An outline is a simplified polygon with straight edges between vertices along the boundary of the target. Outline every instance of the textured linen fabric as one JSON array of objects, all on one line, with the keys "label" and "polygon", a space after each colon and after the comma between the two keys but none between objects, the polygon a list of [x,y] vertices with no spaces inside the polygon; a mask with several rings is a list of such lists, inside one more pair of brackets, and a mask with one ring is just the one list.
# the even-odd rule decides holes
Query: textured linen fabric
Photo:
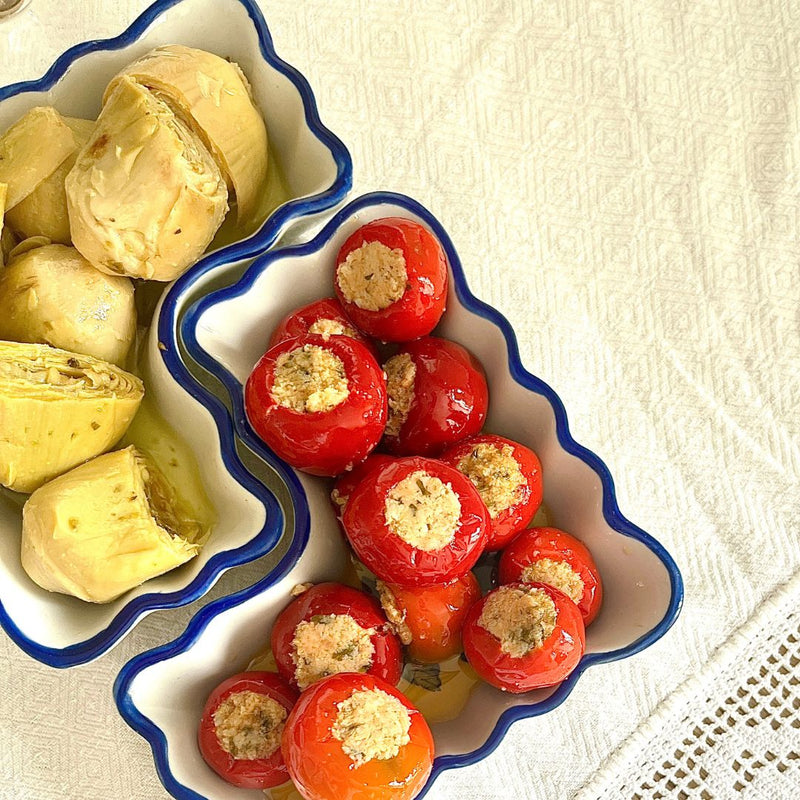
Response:
[{"label": "textured linen fabric", "polygon": [[[279,54],[308,76],[324,121],[351,149],[355,172],[353,196],[375,188],[401,191],[421,201],[443,222],[460,254],[473,292],[508,316],[517,331],[523,362],[562,396],[575,438],[599,454],[614,474],[621,511],[663,542],[677,559],[686,580],[686,607],[666,638],[636,657],[587,671],[565,705],[542,717],[517,723],[494,754],[475,766],[444,774],[429,796],[438,800],[557,799],[598,795],[608,776],[596,774],[614,752],[636,747],[658,766],[669,754],[642,751],[632,734],[749,619],[761,601],[800,570],[800,367],[800,170],[800,4],[794,0],[561,0],[497,1],[261,0]],[[0,634],[0,798],[4,800],[163,799],[147,744],[118,718],[110,691],[115,674],[133,654],[176,637],[205,599],[188,608],[150,615],[118,647],[94,664],[60,673],[33,662]],[[117,34],[147,5],[144,0],[35,1],[22,16],[0,24],[0,84],[39,76],[61,51],[80,40]],[[255,578],[257,566],[227,574],[210,596],[219,596]],[[712,751],[703,769],[718,769]]]}]

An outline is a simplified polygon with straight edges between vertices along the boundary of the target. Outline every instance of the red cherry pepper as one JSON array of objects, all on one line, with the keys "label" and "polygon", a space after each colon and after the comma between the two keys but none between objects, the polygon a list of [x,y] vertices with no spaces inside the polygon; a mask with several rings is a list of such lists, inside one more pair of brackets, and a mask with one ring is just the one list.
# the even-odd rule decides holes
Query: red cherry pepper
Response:
[{"label": "red cherry pepper", "polygon": [[229,783],[241,788],[264,789],[280,785],[288,780],[288,774],[280,746],[267,758],[253,759],[237,758],[223,748],[218,737],[214,715],[223,703],[232,695],[243,692],[250,692],[267,696],[290,711],[298,697],[298,693],[276,674],[262,671],[252,671],[234,675],[217,686],[209,697],[205,705],[198,730],[198,743],[201,754],[210,767]]},{"label": "red cherry pepper", "polygon": [[478,452],[479,445],[489,446],[500,451],[510,450],[510,456],[516,461],[524,481],[516,490],[513,503],[492,516],[490,508],[490,518],[489,541],[486,549],[492,551],[501,549],[520,531],[530,522],[541,504],[543,491],[541,463],[534,452],[520,443],[492,434],[478,434],[456,444],[442,454],[441,460],[457,468],[466,457],[469,468],[469,455]]},{"label": "red cherry pepper", "polygon": [[[346,535],[360,560],[382,580],[406,586],[428,586],[438,583],[447,583],[464,574],[474,565],[485,547],[488,522],[488,511],[472,483],[459,471],[439,461],[418,457],[398,459],[371,471],[352,493],[345,508],[342,520]],[[398,484],[416,472],[426,473],[449,485],[459,501],[460,511],[452,540],[441,548],[427,550],[413,545],[392,530],[386,518],[387,499]]]},{"label": "red cherry pepper", "polygon": [[[283,753],[291,777],[305,800],[412,800],[421,790],[431,772],[434,752],[432,734],[423,716],[398,689],[373,676],[354,673],[342,673],[324,679],[305,690],[287,721],[283,741]],[[342,742],[333,735],[333,727],[342,704],[357,692],[378,690],[396,698],[409,714],[408,742],[400,747],[396,755],[386,758],[377,758],[358,764],[343,748]],[[380,716],[375,721],[375,727],[379,730],[381,721]]]},{"label": "red cherry pepper", "polygon": [[[334,476],[364,460],[379,441],[385,426],[387,413],[387,400],[383,372],[365,346],[348,337],[334,336],[326,340],[317,334],[284,341],[267,351],[257,364],[247,381],[245,389],[245,408],[248,420],[259,437],[280,457],[296,468],[315,475]],[[348,395],[342,402],[328,410],[309,412],[299,411],[279,404],[272,394],[277,362],[280,356],[307,346],[316,346],[328,351],[341,360],[348,383]]]},{"label": "red cherry pepper", "polygon": [[[526,529],[508,545],[501,556],[499,567],[499,580],[501,584],[521,582],[525,571],[530,565],[543,559],[566,564],[580,579],[583,587],[580,597],[574,598],[587,626],[595,619],[601,607],[603,594],[602,583],[598,569],[588,548],[574,537],[559,529],[548,527]],[[538,580],[543,582],[544,578],[539,576]]]},{"label": "red cherry pepper", "polygon": [[[391,622],[395,613],[398,617],[398,634],[405,644],[404,634],[411,637],[407,645],[409,658],[422,663],[440,662],[460,653],[462,649],[462,629],[465,618],[471,606],[481,598],[481,589],[473,572],[468,572],[450,583],[425,587],[403,587],[396,584],[380,584],[382,603]],[[392,611],[386,608],[388,603]]]},{"label": "red cherry pepper", "polygon": [[[553,587],[545,584],[535,583],[531,584],[510,584],[506,587],[499,587],[473,606],[467,616],[462,634],[465,654],[470,663],[481,678],[500,689],[513,693],[521,693],[554,685],[565,679],[578,664],[585,648],[585,637],[583,621],[577,606],[565,595]],[[554,630],[540,646],[521,656],[515,656],[503,651],[500,639],[480,624],[481,615],[489,599],[498,592],[507,588],[518,588],[526,591],[532,588],[543,590],[552,600],[556,609],[556,622]]]},{"label": "red cherry pepper", "polygon": [[297,626],[304,621],[311,621],[313,617],[331,615],[348,615],[363,629],[375,629],[370,638],[374,652],[367,672],[395,685],[399,681],[402,671],[402,654],[399,640],[391,629],[381,608],[375,599],[364,593],[342,584],[329,582],[315,585],[294,599],[277,617],[271,633],[271,645],[279,673],[293,686],[297,686],[293,642]]},{"label": "red cherry pepper", "polygon": [[334,296],[315,301],[293,311],[280,322],[273,332],[269,344],[269,349],[287,339],[302,337],[309,334],[328,335],[318,330],[313,331],[309,330],[322,321],[337,323],[347,332],[333,335],[347,335],[365,345],[374,356],[376,352],[373,343],[358,330],[353,322],[347,317],[341,304]]},{"label": "red cherry pepper", "polygon": [[[430,333],[438,322],[445,310],[448,278],[446,257],[440,243],[426,228],[411,220],[399,218],[384,218],[367,223],[350,236],[339,251],[334,282],[336,293],[347,315],[364,333],[386,342],[409,341]],[[338,277],[341,266],[352,252],[371,242],[379,242],[391,250],[400,250],[405,263],[406,277],[405,291],[399,298],[383,309],[375,310],[360,307],[346,298],[340,286]]]},{"label": "red cherry pepper", "polygon": [[413,393],[408,413],[397,434],[384,436],[385,447],[395,455],[436,455],[460,440],[479,432],[486,418],[489,396],[485,375],[482,366],[470,352],[455,342],[435,337],[427,337],[402,346],[395,358],[406,353],[415,366]]}]

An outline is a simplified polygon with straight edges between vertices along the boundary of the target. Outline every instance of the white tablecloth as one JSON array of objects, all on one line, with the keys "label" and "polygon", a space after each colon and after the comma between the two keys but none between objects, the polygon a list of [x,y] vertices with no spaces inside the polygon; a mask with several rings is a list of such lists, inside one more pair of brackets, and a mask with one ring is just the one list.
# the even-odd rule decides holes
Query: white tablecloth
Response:
[{"label": "white tablecloth", "polygon": [[[515,724],[498,750],[479,765],[442,776],[431,798],[569,799],[585,784],[583,797],[682,796],[683,784],[658,778],[671,754],[643,746],[651,719],[673,721],[668,696],[714,699],[714,681],[686,681],[723,668],[710,658],[727,640],[728,668],[747,639],[735,635],[768,596],[800,570],[800,287],[800,46],[800,4],[795,0],[468,0],[261,0],[278,52],[309,78],[324,122],[347,143],[355,163],[355,193],[384,188],[409,193],[430,208],[451,234],[476,294],[501,310],[517,328],[524,363],[554,387],[566,404],[575,438],[602,456],[615,477],[621,511],[661,540],[676,557],[686,578],[686,608],[671,634],[638,657],[588,671],[564,706],[543,717]],[[120,646],[94,664],[60,673],[30,660],[0,634],[0,796],[1,800],[100,799],[151,800],[164,797],[146,743],[118,718],[110,692],[115,674],[133,654],[176,637],[200,605],[148,617]],[[118,34],[146,5],[146,0],[34,0],[28,12],[0,25],[0,84],[39,76],[65,47],[84,39]],[[796,738],[787,752],[753,753],[736,767],[710,747],[699,757],[698,784],[714,798],[734,797],[739,789],[723,775],[756,770],[782,798],[796,785]],[[225,577],[211,595],[215,598],[255,577],[245,568]],[[609,768],[621,775],[635,761],[643,775],[610,788]],[[797,681],[779,701],[797,713]],[[769,627],[774,598],[755,619]],[[755,692],[756,708],[770,699]]]}]

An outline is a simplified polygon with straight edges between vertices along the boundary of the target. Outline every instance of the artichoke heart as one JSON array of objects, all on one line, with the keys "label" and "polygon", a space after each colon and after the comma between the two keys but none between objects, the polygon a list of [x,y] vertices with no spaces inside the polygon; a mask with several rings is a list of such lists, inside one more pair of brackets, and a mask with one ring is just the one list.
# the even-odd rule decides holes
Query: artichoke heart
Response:
[{"label": "artichoke heart", "polygon": [[76,148],[49,177],[42,181],[29,195],[10,210],[7,216],[8,224],[24,238],[42,236],[46,237],[53,242],[67,245],[71,244],[71,240],[65,188],[65,179],[75,162],[79,151],[89,139],[94,126],[94,121],[66,117],[62,118],[74,133]]},{"label": "artichoke heart", "polygon": [[44,345],[0,341],[0,484],[16,491],[31,492],[46,481],[109,449],[122,437],[138,408],[145,392],[140,379],[105,361]]},{"label": "artichoke heart", "polygon": [[268,136],[263,118],[253,101],[250,85],[238,65],[209,52],[180,45],[168,45],[157,48],[131,64],[112,80],[106,92],[108,97],[122,76],[128,76],[165,98],[197,131],[221,168],[230,190],[236,197],[238,221],[243,224],[251,221],[257,210],[260,197],[264,190],[268,163]]},{"label": "artichoke heart", "polygon": [[118,276],[110,276],[98,271],[73,248],[62,245],[46,245],[13,257],[6,268],[0,274],[0,339],[24,342],[37,342],[87,355],[117,364],[123,363],[136,333],[136,314],[133,285],[129,278]]},{"label": "artichoke heart", "polygon": [[199,550],[199,545],[191,543],[197,524],[176,504],[173,490],[153,464],[132,446],[99,456],[44,485],[31,495],[24,506],[21,553],[23,567],[32,580],[46,590],[72,595],[86,601],[98,603],[110,602],[125,592],[190,560]]},{"label": "artichoke heart", "polygon": [[65,159],[77,149],[78,144],[71,128],[56,110],[50,107],[36,107],[29,111],[0,137],[0,182],[8,184],[7,209],[11,209],[28,196],[61,165]]},{"label": "artichoke heart", "polygon": [[211,241],[227,211],[227,189],[220,170],[199,138],[180,120],[165,102],[131,79],[121,78],[107,99],[90,137],[65,181],[70,227],[74,245],[94,267],[106,273],[163,281],[174,280],[198,259]]}]

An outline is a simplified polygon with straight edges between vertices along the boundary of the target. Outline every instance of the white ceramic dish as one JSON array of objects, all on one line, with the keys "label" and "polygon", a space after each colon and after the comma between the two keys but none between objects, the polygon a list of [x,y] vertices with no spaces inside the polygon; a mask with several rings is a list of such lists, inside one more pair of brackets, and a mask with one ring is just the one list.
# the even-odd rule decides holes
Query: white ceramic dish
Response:
[{"label": "white ceramic dish", "polygon": [[143,614],[155,609],[186,604],[205,593],[225,569],[263,555],[277,545],[284,525],[283,513],[272,495],[244,469],[235,454],[230,426],[214,423],[217,412],[191,400],[197,385],[181,359],[177,331],[183,302],[214,281],[218,285],[229,264],[268,248],[291,220],[335,205],[351,187],[351,161],[345,146],[320,123],[311,91],[302,76],[277,57],[261,13],[253,0],[158,0],[122,34],[114,39],[79,44],[61,56],[41,80],[0,88],[0,131],[33,106],[49,104],[70,115],[95,118],[106,83],[118,70],[157,45],[174,42],[199,47],[234,59],[250,78],[257,104],[265,112],[271,147],[283,171],[287,189],[284,202],[272,212],[258,230],[207,255],[164,294],[149,335],[146,390],[166,419],[181,434],[199,459],[201,477],[222,525],[216,525],[202,554],[182,568],[145,584],[109,605],[95,606],[62,595],[46,593],[28,579],[19,562],[20,506],[7,496],[0,498],[0,623],[20,647],[37,659],[60,668],[92,660],[115,644]]},{"label": "white ceramic dish", "polygon": [[[436,333],[466,345],[485,365],[490,388],[490,409],[486,429],[523,442],[539,453],[543,466],[545,500],[555,524],[579,536],[592,550],[605,583],[604,609],[587,632],[587,652],[576,671],[558,687],[513,697],[481,684],[456,720],[433,726],[437,751],[433,780],[440,770],[473,762],[491,752],[514,719],[544,713],[565,700],[586,667],[632,655],[662,636],[676,619],[682,600],[681,576],[672,559],[654,539],[624,518],[617,508],[611,476],[600,460],[571,439],[562,403],[545,383],[522,369],[513,332],[505,319],[470,294],[456,253],[440,224],[414,200],[397,195],[378,193],[358,199],[339,212],[311,242],[270,252],[256,260],[237,284],[208,295],[187,313],[183,329],[188,351],[225,384],[230,396],[236,431],[252,450],[273,458],[250,429],[243,412],[242,385],[266,346],[270,331],[287,312],[310,301],[332,294],[332,271],[336,253],[345,238],[364,222],[384,216],[407,216],[427,226],[442,241],[450,263],[451,281],[447,312]],[[180,799],[256,800],[262,793],[232,788],[205,766],[195,744],[196,728],[207,693],[221,680],[245,667],[250,657],[266,643],[273,618],[287,602],[289,590],[295,583],[337,578],[345,560],[344,546],[328,501],[328,484],[322,480],[300,475],[303,491],[291,490],[299,521],[310,510],[310,537],[298,523],[292,545],[294,556],[255,586],[207,606],[193,619],[184,635],[164,647],[136,657],[123,668],[114,689],[123,717],[151,743],[160,777],[170,793]]]}]

